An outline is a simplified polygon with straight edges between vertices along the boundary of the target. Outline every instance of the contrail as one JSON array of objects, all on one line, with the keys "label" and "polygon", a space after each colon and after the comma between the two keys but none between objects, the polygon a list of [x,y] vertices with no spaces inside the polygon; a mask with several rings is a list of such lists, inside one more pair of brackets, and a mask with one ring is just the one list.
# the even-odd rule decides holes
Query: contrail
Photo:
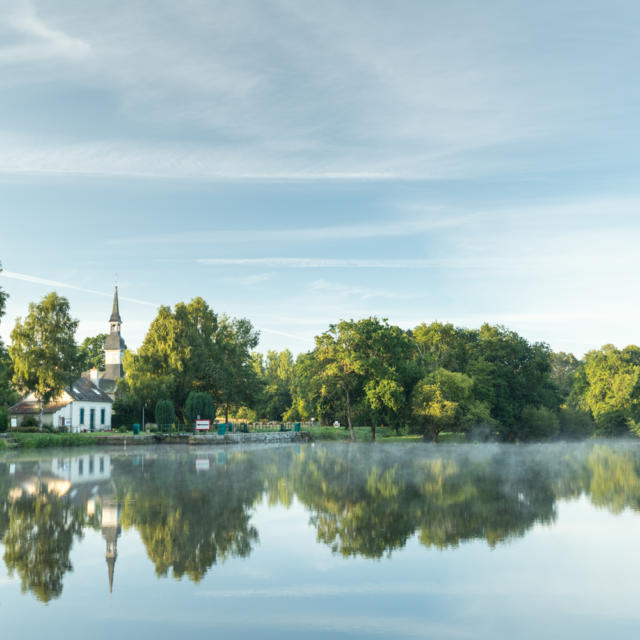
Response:
[{"label": "contrail", "polygon": [[[57,288],[65,288],[110,298],[113,294],[107,292],[85,288],[70,284],[20,273],[8,271],[0,271],[0,277],[28,282],[36,284],[40,284]],[[161,306],[151,302],[123,296],[119,296],[121,300],[143,305],[155,307]]]}]

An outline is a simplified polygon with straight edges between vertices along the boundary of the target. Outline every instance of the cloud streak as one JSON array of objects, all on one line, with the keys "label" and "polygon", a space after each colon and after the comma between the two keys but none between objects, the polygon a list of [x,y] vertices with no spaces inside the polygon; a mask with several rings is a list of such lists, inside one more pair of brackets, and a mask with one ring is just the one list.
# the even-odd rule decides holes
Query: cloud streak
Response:
[{"label": "cloud streak", "polygon": [[[109,298],[113,296],[113,293],[106,292],[82,287],[68,283],[47,279],[36,276],[8,271],[0,271],[0,277],[41,285],[48,287],[69,289]],[[120,299],[126,301],[146,306],[158,307],[158,304],[147,301],[120,295]]]}]

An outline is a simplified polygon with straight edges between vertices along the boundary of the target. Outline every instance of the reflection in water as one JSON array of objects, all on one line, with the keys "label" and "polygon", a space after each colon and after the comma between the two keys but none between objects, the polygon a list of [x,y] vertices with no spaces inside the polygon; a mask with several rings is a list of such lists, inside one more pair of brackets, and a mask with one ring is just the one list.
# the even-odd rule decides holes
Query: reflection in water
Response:
[{"label": "reflection in water", "polygon": [[0,462],[0,537],[4,546],[4,561],[10,574],[20,576],[23,591],[29,590],[45,603],[61,594],[65,574],[73,569],[69,556],[74,542],[89,528],[101,533],[104,540],[109,590],[113,590],[120,532],[135,529],[158,576],[188,577],[196,583],[214,566],[231,557],[248,557],[259,538],[251,517],[258,503],[288,507],[296,500],[305,507],[320,542],[341,555],[379,558],[403,547],[414,534],[425,547],[448,548],[469,540],[485,540],[490,547],[525,533],[536,523],[553,523],[558,500],[588,495],[593,504],[617,513],[626,508],[640,510],[640,448],[608,444],[585,446],[493,446],[489,447],[373,446],[303,446],[250,450],[179,452],[174,449],[157,449],[151,454],[86,454],[81,456],[7,460]]}]

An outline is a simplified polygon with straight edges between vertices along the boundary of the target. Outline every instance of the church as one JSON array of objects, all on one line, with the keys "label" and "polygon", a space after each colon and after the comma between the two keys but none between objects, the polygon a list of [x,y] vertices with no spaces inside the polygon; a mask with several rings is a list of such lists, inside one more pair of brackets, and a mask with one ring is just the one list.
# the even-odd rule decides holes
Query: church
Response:
[{"label": "church", "polygon": [[97,369],[92,369],[82,373],[82,377],[89,380],[113,400],[115,400],[115,394],[118,380],[124,377],[123,362],[126,345],[121,335],[121,327],[122,321],[120,316],[119,305],[118,290],[116,284],[114,295],[112,311],[111,315],[109,319],[110,331],[105,341],[104,349],[105,355],[105,368],[102,372]]},{"label": "church", "polygon": [[[71,432],[111,430],[112,410],[118,380],[124,376],[123,363],[125,343],[121,335],[121,319],[119,309],[118,289],[116,285],[114,295],[112,311],[109,321],[110,331],[105,341],[105,369],[101,371],[97,369],[86,371],[63,391],[61,395],[44,407],[43,424],[55,429],[63,427]],[[10,408],[10,423],[12,428],[19,427],[28,419],[38,421],[40,412],[40,403],[35,394],[30,393]]]}]

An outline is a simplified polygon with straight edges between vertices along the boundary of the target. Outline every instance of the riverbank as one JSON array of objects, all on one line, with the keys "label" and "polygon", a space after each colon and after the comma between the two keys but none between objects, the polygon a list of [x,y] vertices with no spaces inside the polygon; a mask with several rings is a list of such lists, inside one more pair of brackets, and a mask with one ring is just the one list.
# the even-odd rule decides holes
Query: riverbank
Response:
[{"label": "riverbank", "polygon": [[224,435],[212,434],[167,434],[159,433],[135,435],[114,433],[60,434],[37,433],[33,434],[5,434],[0,441],[0,450],[17,448],[24,449],[32,449],[66,447],[111,446],[123,446],[166,445],[178,444],[183,445],[227,445],[257,443],[275,444],[309,442],[314,440],[308,432],[282,432],[228,433]]}]

